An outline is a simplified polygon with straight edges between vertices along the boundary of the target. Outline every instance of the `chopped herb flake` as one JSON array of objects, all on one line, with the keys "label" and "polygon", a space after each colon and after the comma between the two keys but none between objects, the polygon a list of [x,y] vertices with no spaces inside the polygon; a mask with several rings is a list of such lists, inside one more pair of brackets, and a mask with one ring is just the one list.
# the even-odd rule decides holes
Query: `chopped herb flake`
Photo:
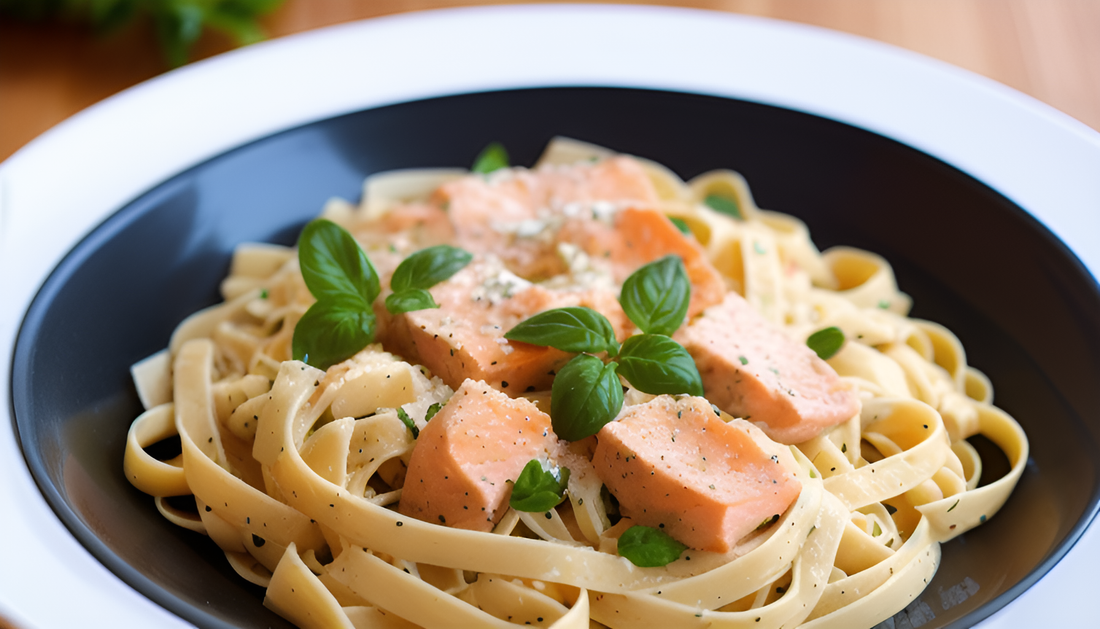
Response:
[{"label": "chopped herb flake", "polygon": [[417,439],[419,435],[419,430],[413,420],[409,416],[403,408],[397,408],[397,417],[402,421],[412,434],[414,439]]},{"label": "chopped herb flake", "polygon": [[436,402],[429,406],[426,412],[425,419],[426,422],[431,420],[442,407],[442,403]]}]

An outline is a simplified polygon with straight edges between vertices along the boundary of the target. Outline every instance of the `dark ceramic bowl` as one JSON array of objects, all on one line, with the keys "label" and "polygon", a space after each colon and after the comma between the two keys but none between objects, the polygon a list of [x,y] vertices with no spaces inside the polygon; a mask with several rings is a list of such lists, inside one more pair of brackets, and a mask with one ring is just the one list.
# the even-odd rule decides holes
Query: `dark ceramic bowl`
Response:
[{"label": "dark ceramic bowl", "polygon": [[[228,152],[160,184],[114,214],[74,248],[50,276],[28,311],[17,341],[11,387],[17,430],[30,470],[58,516],[87,549],[119,577],[159,604],[201,627],[289,627],[261,604],[263,593],[236,576],[212,541],[166,523],[148,498],[126,482],[121,465],[127,426],[142,411],[127,370],[133,362],[165,347],[172,329],[189,313],[214,303],[234,245],[244,241],[293,242],[299,229],[332,195],[357,200],[364,175],[397,168],[468,165],[487,142],[498,139],[508,147],[515,163],[530,165],[553,135],[569,136],[659,161],[686,178],[714,168],[734,168],[746,177],[760,206],[803,218],[820,248],[847,244],[878,252],[893,263],[901,288],[914,297],[913,315],[942,323],[958,334],[973,365],[990,375],[999,405],[1019,420],[1031,440],[1031,458],[1018,487],[1000,514],[985,525],[943,546],[943,565],[919,600],[901,614],[920,614],[926,628],[971,626],[1005,605],[1038,580],[1071,548],[1097,510],[1100,482],[1100,399],[1093,390],[1100,377],[1100,289],[1079,260],[1039,222],[983,183],[919,151],[867,131],[813,115],[732,99],[629,89],[553,88],[461,95],[372,109],[295,128]],[[972,596],[952,607],[941,594],[964,582]],[[989,476],[1004,472],[1004,456],[979,442],[990,458]]]}]

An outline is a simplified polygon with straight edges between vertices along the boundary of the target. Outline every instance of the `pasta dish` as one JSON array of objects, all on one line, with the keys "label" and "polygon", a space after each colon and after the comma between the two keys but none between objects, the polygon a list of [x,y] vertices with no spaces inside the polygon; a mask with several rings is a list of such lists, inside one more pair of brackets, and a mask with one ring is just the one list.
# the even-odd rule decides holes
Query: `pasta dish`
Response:
[{"label": "pasta dish", "polygon": [[[991,518],[1008,498],[1027,462],[1028,442],[1017,422],[994,405],[991,381],[969,365],[958,338],[939,324],[908,317],[912,300],[898,288],[890,265],[876,254],[841,246],[819,253],[801,220],[756,207],[746,182],[732,170],[714,170],[686,182],[658,163],[559,137],[531,169],[512,168],[498,144],[484,151],[473,168],[400,171],[369,176],[359,205],[333,199],[293,247],[241,244],[220,289],[225,302],[189,316],[174,332],[167,349],[133,366],[133,375],[145,409],[128,433],[124,472],[170,522],[209,537],[240,576],[267,589],[264,604],[300,627],[743,627],[868,628],[902,610],[926,587],[939,565],[940,545]],[[967,438],[982,434],[1006,454],[1011,470],[981,487],[982,459]],[[170,461],[153,458],[146,448],[178,437],[181,453]],[[181,508],[177,496],[193,496],[195,509]]]}]

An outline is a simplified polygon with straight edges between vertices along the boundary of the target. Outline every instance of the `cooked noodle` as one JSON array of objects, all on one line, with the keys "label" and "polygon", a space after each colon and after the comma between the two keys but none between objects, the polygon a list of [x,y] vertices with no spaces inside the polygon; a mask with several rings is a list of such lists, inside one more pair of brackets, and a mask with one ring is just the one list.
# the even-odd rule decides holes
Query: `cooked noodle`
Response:
[{"label": "cooked noodle", "polygon": [[[135,367],[134,374],[147,411],[133,423],[125,452],[125,474],[172,523],[211,537],[241,577],[267,588],[266,605],[301,627],[590,626],[590,620],[611,627],[870,627],[904,608],[927,584],[937,569],[941,544],[995,515],[1019,479],[1027,458],[1028,442],[1017,422],[992,404],[992,386],[986,377],[968,365],[959,339],[940,325],[907,317],[911,299],[897,289],[890,265],[875,254],[839,246],[820,255],[798,218],[756,208],[744,179],[732,171],[708,172],[686,183],[659,165],[639,159],[659,197],[659,210],[686,223],[729,289],[743,296],[762,316],[800,343],[816,330],[836,325],[848,340],[828,363],[859,395],[860,413],[791,448],[802,492],[776,523],[746,537],[725,553],[691,550],[667,566],[640,568],[615,553],[622,526],[612,526],[598,476],[574,468],[565,501],[545,515],[507,511],[488,533],[422,521],[396,510],[416,440],[398,417],[398,408],[423,430],[429,406],[446,403],[454,391],[439,378],[375,344],[324,372],[290,358],[294,326],[314,300],[302,279],[295,250],[271,245],[241,245],[222,287],[226,302],[195,314],[178,326],[166,351]],[[379,269],[383,284],[401,259],[421,244],[414,232],[371,233],[371,225],[426,201],[434,189],[465,174],[443,170],[380,174],[367,179],[362,206],[331,201],[323,215],[350,230]],[[603,148],[555,139],[536,168],[566,168],[611,157]],[[1012,468],[1006,476],[978,488],[983,462],[967,438],[982,434],[1004,451]],[[182,455],[165,463],[152,458],[143,448],[178,434]],[[718,213],[702,203],[712,193],[736,199],[743,221]],[[177,510],[164,497],[194,495],[198,513]],[[628,391],[627,408],[653,397]],[[529,397],[545,409],[550,396],[534,391]]]}]

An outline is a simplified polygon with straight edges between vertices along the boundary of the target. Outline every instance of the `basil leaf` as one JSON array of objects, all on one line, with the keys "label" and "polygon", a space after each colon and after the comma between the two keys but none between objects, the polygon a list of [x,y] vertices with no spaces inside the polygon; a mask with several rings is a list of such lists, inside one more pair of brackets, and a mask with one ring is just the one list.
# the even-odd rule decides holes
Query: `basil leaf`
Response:
[{"label": "basil leaf", "polygon": [[569,469],[564,467],[547,470],[538,459],[532,459],[526,465],[514,483],[509,505],[517,511],[530,512],[547,512],[562,502],[570,473]]},{"label": "basil leaf", "polygon": [[680,232],[686,235],[692,235],[692,232],[687,222],[682,219],[675,217],[669,217],[669,219],[677,228]]},{"label": "basil leaf", "polygon": [[559,370],[553,382],[551,396],[551,416],[553,428],[558,437],[570,441],[576,441],[595,434],[618,415],[623,403],[623,389],[616,373],[618,365],[614,363],[604,364],[599,358],[586,354],[579,354]]},{"label": "basil leaf", "polygon": [[626,314],[643,332],[671,336],[684,322],[690,301],[691,285],[682,261],[678,256],[669,255],[641,267],[625,280],[621,293],[620,302]]},{"label": "basil leaf", "polygon": [[623,532],[618,541],[618,553],[639,567],[659,567],[664,566],[679,558],[682,553],[686,550],[687,546],[679,542],[661,530],[641,525],[636,525]]},{"label": "basil leaf", "polygon": [[736,199],[725,195],[717,194],[710,194],[704,200],[705,205],[718,212],[739,220],[744,220],[744,219]]},{"label": "basil leaf", "polygon": [[390,294],[385,301],[385,306],[390,313],[395,314],[427,309],[440,308],[428,291],[421,289],[409,289],[402,292]]},{"label": "basil leaf", "polygon": [[415,423],[409,416],[403,408],[397,408],[397,415],[399,419],[407,428],[411,433],[414,439],[419,438],[419,430]]},{"label": "basil leaf", "polygon": [[300,266],[303,278],[312,295],[319,301],[337,297],[357,296],[368,310],[380,291],[378,276],[369,260],[350,233],[334,223],[324,219],[316,219],[307,224],[298,241]]},{"label": "basil leaf", "polygon": [[678,342],[664,335],[644,334],[630,337],[624,342],[619,356],[620,372],[633,387],[643,392],[651,394],[686,394],[703,396],[703,389],[700,375],[692,357]]},{"label": "basil leaf", "polygon": [[509,157],[507,152],[503,145],[498,142],[492,142],[481,151],[475,160],[474,164],[470,170],[475,173],[487,174],[502,168],[508,168],[510,164]]},{"label": "basil leaf", "polygon": [[601,313],[586,307],[566,307],[544,311],[532,316],[513,327],[504,335],[506,339],[541,346],[550,346],[566,352],[579,352],[597,353],[606,351],[614,355],[619,347],[611,324]]},{"label": "basil leaf", "polygon": [[845,341],[845,335],[838,327],[832,326],[818,331],[810,335],[807,341],[807,346],[815,352],[821,359],[826,360],[835,355],[840,349]]},{"label": "basil leaf", "polygon": [[292,355],[295,360],[302,360],[319,369],[325,369],[352,356],[372,342],[375,330],[375,316],[369,308],[364,309],[361,301],[356,297],[340,297],[317,302],[310,307],[295,327],[292,340]]},{"label": "basil leaf", "polygon": [[395,270],[391,279],[391,287],[394,293],[400,293],[413,289],[428,289],[449,278],[469,264],[473,257],[470,253],[460,248],[447,245],[438,245],[421,250],[407,257]]}]

